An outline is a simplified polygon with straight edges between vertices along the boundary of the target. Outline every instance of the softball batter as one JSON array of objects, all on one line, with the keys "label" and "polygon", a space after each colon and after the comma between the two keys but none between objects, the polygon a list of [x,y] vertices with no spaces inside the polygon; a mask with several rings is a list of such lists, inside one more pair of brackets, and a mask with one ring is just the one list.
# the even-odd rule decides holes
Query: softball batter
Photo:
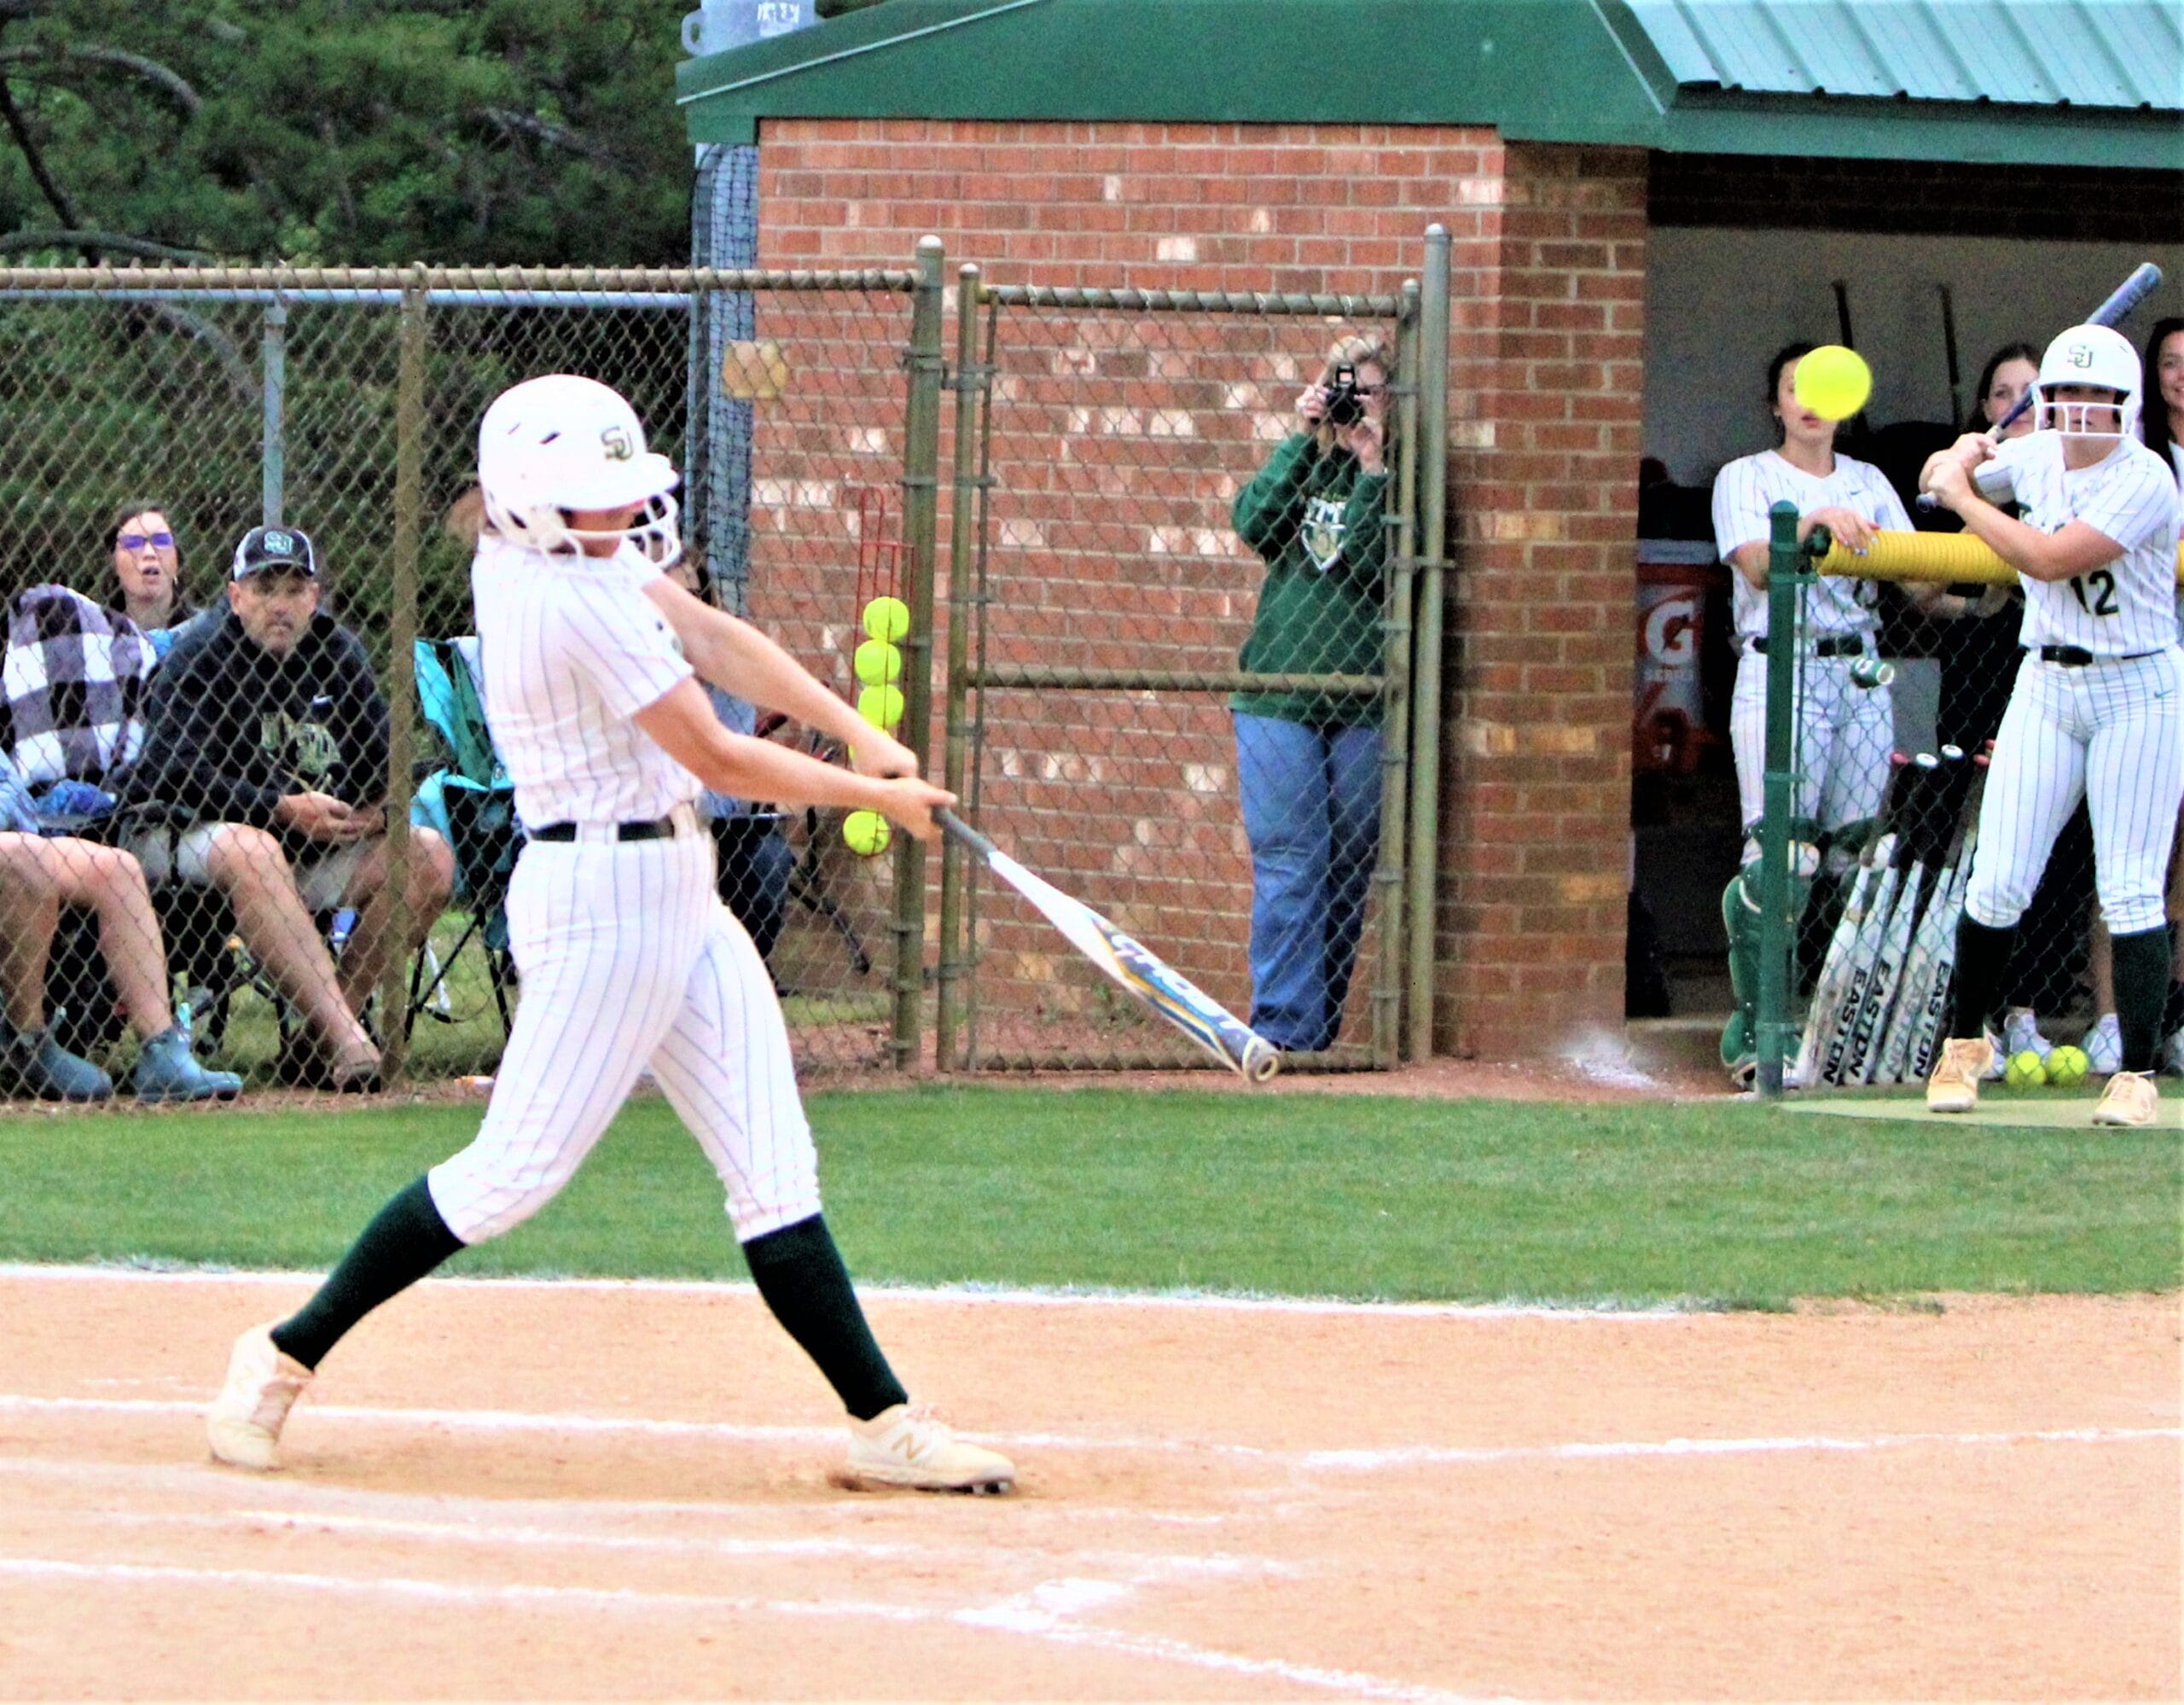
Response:
[{"label": "softball batter", "polygon": [[[1786,500],[1798,509],[1798,538],[1825,524],[1848,549],[1862,552],[1876,528],[1909,531],[1911,523],[1887,478],[1878,468],[1834,451],[1836,425],[1798,403],[1793,389],[1797,365],[1815,346],[1798,341],[1778,352],[1768,367],[1766,396],[1782,436],[1779,447],[1726,463],[1714,482],[1712,514],[1720,558],[1731,567],[1739,662],[1731,712],[1732,742],[1745,840],[1741,870],[1722,898],[1736,1005],[1722,1039],[1722,1062],[1741,1080],[1753,1067],[1758,911],[1754,872],[1764,796],[1767,655],[1770,643],[1767,584],[1772,504]],[[1798,704],[1800,763],[1792,839],[1809,843],[1877,815],[1885,793],[1894,739],[1891,698],[1886,685],[1861,685],[1855,671],[1878,660],[1874,582],[1832,577],[1809,592]],[[1848,851],[1831,849],[1829,870],[1838,876],[1849,862]]]},{"label": "softball batter", "polygon": [[[285,1417],[325,1354],[363,1315],[469,1245],[503,1233],[543,1207],[566,1183],[648,1067],[726,1185],[729,1213],[762,1298],[831,1382],[851,1416],[848,1469],[859,1479],[932,1490],[1007,1490],[1014,1467],[911,1405],[869,1330],[820,1209],[815,1152],[793,1078],[786,1029],[768,975],[747,934],[715,897],[712,842],[693,806],[700,790],[878,810],[925,840],[937,835],[931,812],[953,797],[917,778],[915,755],[857,714],[753,628],[691,597],[660,572],[678,556],[671,464],[648,450],[637,416],[619,394],[589,379],[554,375],[519,384],[494,401],[480,425],[479,472],[488,522],[472,572],[489,722],[529,836],[509,888],[508,913],[523,995],[489,1109],[475,1141],[392,1198],[302,1311],[241,1336],[207,1427],[214,1457],[242,1468],[271,1469]],[[694,672],[854,745],[854,774],[723,729]]]},{"label": "softball batter", "polygon": [[[2164,909],[2164,878],[2184,786],[2184,649],[2180,649],[2174,591],[2178,491],[2171,471],[2136,439],[2142,377],[2136,352],[2112,329],[2085,324],[2068,330],[2048,347],[2036,387],[2036,433],[2005,444],[1973,434],[1928,460],[1920,481],[2018,573],[2026,595],[2022,663],[1996,741],[1958,937],[1954,1015],[1926,1095],[1934,1112],[1970,1111],[1993,1054],[1985,1030],[1998,1003],[2018,922],[2059,832],[2082,796],[2088,800],[2095,841],[2096,885],[2111,941],[2123,1068],[2111,1077],[2094,1115],[2096,1124],[2145,1126],[2158,1115],[2153,1079],[2171,952]],[[2012,492],[2024,518],[2008,517],[1989,498]]]}]

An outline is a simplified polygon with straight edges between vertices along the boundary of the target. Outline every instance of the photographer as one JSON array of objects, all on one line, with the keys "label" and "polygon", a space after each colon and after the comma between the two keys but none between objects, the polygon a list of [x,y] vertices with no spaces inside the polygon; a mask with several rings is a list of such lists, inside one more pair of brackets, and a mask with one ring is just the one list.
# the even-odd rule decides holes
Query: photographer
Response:
[{"label": "photographer", "polygon": [[[1250,946],[1253,1028],[1285,1051],[1317,1052],[1333,1046],[1339,1031],[1377,849],[1380,787],[1379,700],[1373,695],[1248,690],[1232,695],[1241,809],[1252,856],[1254,886]],[[1234,502],[1235,532],[1267,564],[1252,628],[1239,660],[1246,672],[1280,673],[1377,673],[1382,663],[1384,507],[1388,481],[1385,352],[1376,339],[1355,335],[1335,344],[1322,375],[1298,400],[1298,424]]]}]

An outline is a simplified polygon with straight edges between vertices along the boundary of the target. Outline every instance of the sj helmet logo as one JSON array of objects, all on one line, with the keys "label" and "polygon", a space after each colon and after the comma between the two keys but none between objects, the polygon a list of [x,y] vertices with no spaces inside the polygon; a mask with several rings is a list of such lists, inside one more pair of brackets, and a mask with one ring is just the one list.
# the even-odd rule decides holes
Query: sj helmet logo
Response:
[{"label": "sj helmet logo", "polygon": [[2093,346],[2082,343],[2071,345],[2067,351],[2065,358],[2069,364],[2077,369],[2090,369],[2094,364],[2095,358]]},{"label": "sj helmet logo", "polygon": [[264,546],[269,553],[278,556],[285,556],[293,552],[294,544],[292,536],[282,531],[269,531],[264,537]]},{"label": "sj helmet logo", "polygon": [[601,434],[601,439],[608,458],[619,462],[632,460],[636,453],[634,443],[627,430],[619,425],[605,428]]}]

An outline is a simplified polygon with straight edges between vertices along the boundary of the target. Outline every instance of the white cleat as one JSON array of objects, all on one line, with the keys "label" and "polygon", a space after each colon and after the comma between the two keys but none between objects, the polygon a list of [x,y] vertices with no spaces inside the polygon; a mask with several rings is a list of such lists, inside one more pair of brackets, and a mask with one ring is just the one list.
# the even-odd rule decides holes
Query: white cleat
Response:
[{"label": "white cleat", "polygon": [[1983,1037],[1947,1039],[1934,1067],[1925,1090],[1927,1110],[1938,1114],[1961,1114],[1973,1111],[1978,1105],[1980,1080],[1987,1075],[1995,1053],[1990,1039]]},{"label": "white cleat", "polygon": [[2171,1075],[2184,1076],[2184,1027],[2181,1027],[2166,1039],[2163,1051],[2164,1068]]},{"label": "white cleat", "polygon": [[2081,1045],[2088,1057],[2089,1073],[2105,1077],[2122,1068],[2122,1044],[2119,1017],[2116,1013],[2101,1015],[2095,1026],[2087,1032]]},{"label": "white cleat", "polygon": [[2092,1117],[2096,1126],[2142,1127],[2152,1125],[2158,1115],[2158,1094],[2151,1074],[2117,1071],[2111,1077]]},{"label": "white cleat", "polygon": [[2018,1010],[2006,1016],[2002,1051],[2004,1060],[2013,1058],[2018,1054],[2029,1050],[2037,1055],[2044,1065],[2052,1055],[2054,1045],[2040,1033],[2036,1014],[2028,1010]]},{"label": "white cleat", "polygon": [[235,1344],[224,1388],[208,1412],[207,1434],[214,1459],[234,1466],[261,1471],[279,1468],[277,1441],[289,1411],[312,1376],[312,1371],[277,1349],[270,1335],[271,1322],[243,1332]]},{"label": "white cleat", "polygon": [[894,1405],[870,1421],[851,1421],[846,1472],[859,1481],[931,1491],[998,1493],[1012,1489],[1016,1474],[1012,1463],[1002,1455],[961,1440],[925,1405]]}]

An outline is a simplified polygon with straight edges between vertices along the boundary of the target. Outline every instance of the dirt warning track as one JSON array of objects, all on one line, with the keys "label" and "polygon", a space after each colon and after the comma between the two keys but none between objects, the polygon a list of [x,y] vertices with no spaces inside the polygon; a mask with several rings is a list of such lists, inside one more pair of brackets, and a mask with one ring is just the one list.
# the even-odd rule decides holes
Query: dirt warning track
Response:
[{"label": "dirt warning track", "polygon": [[1943,1300],[1939,1311],[1823,1308],[1791,1315],[1597,1315],[873,1293],[870,1309],[913,1390],[1018,1458],[1021,1493],[1004,1500],[857,1493],[834,1481],[844,1438],[828,1393],[746,1288],[524,1283],[430,1283],[385,1310],[333,1357],[288,1430],[288,1471],[259,1477],[211,1467],[199,1422],[235,1331],[300,1299],[305,1279],[0,1271],[0,1696],[1474,1699],[2176,1697],[2183,1459],[2176,1299]]}]

